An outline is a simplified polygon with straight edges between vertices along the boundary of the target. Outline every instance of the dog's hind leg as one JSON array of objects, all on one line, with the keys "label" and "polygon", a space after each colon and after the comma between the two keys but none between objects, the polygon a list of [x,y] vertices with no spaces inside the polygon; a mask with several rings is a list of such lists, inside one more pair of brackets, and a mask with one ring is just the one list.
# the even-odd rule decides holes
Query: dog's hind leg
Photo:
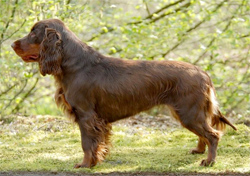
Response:
[{"label": "dog's hind leg", "polygon": [[[205,147],[207,144],[208,148],[208,155],[207,159],[203,160],[201,163],[202,166],[208,166],[212,165],[215,161],[218,142],[220,138],[220,132],[219,132],[211,127],[204,111],[199,105],[195,104],[193,104],[190,108],[190,106],[183,103],[184,104],[179,104],[181,108],[176,108],[175,113],[175,117],[177,114],[179,120],[183,126],[192,132],[196,134],[199,138],[199,140],[197,148],[191,151],[193,152],[190,153],[202,153],[205,151]],[[173,107],[172,112],[174,109]]]},{"label": "dog's hind leg", "polygon": [[[199,115],[195,118],[191,118],[191,120],[185,121],[184,119],[184,124],[182,121],[183,126],[194,133],[199,136],[199,141],[197,149],[199,150],[193,150],[193,153],[198,151],[199,152],[204,152],[205,148],[205,143],[208,147],[208,155],[207,159],[203,160],[201,163],[202,166],[208,166],[213,165],[214,162],[215,164],[215,160],[217,151],[217,147],[220,137],[220,133],[214,129],[209,125],[203,112],[197,114]],[[188,117],[179,117],[182,119]]]},{"label": "dog's hind leg", "polygon": [[192,154],[203,154],[205,152],[206,146],[205,140],[201,137],[199,137],[198,143],[196,148],[193,149],[189,152]]}]

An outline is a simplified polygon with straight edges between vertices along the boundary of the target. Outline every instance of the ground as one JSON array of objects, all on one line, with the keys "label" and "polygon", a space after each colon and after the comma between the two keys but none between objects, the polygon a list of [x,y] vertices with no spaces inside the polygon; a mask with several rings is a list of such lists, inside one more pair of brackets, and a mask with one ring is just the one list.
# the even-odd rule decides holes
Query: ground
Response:
[{"label": "ground", "polygon": [[[77,162],[80,158],[81,154],[79,132],[77,128],[65,119],[61,117],[41,116],[17,117],[11,122],[7,123],[2,121],[0,127],[0,156],[2,163],[0,161],[0,176],[57,176],[100,175],[123,176],[133,175],[137,176],[146,175],[203,175],[207,176],[220,175],[250,175],[250,165],[248,164],[250,160],[250,147],[249,138],[250,130],[246,123],[238,126],[239,128],[238,132],[229,129],[223,138],[220,145],[218,158],[219,162],[212,168],[203,168],[198,166],[201,159],[206,156],[197,156],[188,154],[189,148],[194,146],[197,141],[196,136],[180,127],[179,123],[168,116],[162,115],[152,116],[145,114],[139,114],[139,115],[114,123],[113,128],[113,146],[111,150],[111,155],[101,164],[92,169],[87,170],[83,169],[74,170],[71,165],[74,157]],[[72,153],[66,153],[73,151]]]}]

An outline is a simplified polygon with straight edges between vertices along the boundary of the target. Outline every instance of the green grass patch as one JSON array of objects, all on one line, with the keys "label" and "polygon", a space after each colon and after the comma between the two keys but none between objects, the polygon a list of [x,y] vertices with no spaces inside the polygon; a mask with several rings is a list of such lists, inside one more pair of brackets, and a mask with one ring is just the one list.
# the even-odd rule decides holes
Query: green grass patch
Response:
[{"label": "green grass patch", "polygon": [[199,167],[201,160],[206,158],[207,153],[200,155],[193,155],[189,154],[189,150],[197,145],[197,137],[193,134],[185,129],[181,128],[176,128],[164,130],[159,130],[151,128],[120,125],[114,125],[113,129],[112,144],[111,151],[104,162],[91,169],[73,169],[74,164],[82,161],[83,155],[80,139],[80,134],[77,126],[62,117],[35,116],[33,117],[17,117],[13,122],[0,124],[0,171],[39,171],[62,172],[81,172],[94,173],[125,172],[183,172],[187,173],[192,172],[212,173],[223,172],[233,172],[250,173],[250,128],[244,125],[237,125],[238,131],[234,131],[229,128],[228,129],[220,142],[218,148],[217,163],[212,167]]}]

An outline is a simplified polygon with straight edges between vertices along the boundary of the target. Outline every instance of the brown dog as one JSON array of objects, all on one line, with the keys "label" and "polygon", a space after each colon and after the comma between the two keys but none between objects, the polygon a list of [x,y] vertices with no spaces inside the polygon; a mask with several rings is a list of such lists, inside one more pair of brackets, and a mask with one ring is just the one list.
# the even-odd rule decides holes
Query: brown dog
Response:
[{"label": "brown dog", "polygon": [[124,60],[105,56],[96,51],[81,41],[66,27],[62,21],[55,19],[50,19],[37,22],[32,28],[30,33],[23,38],[14,42],[12,46],[16,53],[26,62],[38,62],[41,74],[43,75],[50,74],[55,76],[58,89],[56,93],[56,101],[58,105],[63,106],[65,111],[79,126],[81,132],[82,146],[84,153],[83,162],[75,165],[75,168],[96,166],[97,162],[103,160],[108,152],[109,140],[112,122],[131,116],[160,104],[164,104],[169,107],[174,117],[186,128],[196,134],[199,138],[198,146],[190,152],[193,153],[204,153],[206,145],[208,146],[208,157],[200,163],[205,167],[215,162],[216,152],[221,130],[223,130],[226,124],[230,125],[233,129],[237,130],[221,113],[217,105],[214,88],[210,78],[206,73],[195,66],[184,62],[170,61],[142,61]]}]

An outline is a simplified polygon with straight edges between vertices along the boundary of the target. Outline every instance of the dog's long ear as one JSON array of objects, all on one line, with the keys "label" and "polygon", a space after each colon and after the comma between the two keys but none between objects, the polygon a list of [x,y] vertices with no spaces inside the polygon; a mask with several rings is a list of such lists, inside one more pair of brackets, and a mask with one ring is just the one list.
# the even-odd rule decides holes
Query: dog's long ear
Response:
[{"label": "dog's long ear", "polygon": [[54,29],[50,28],[46,28],[44,38],[40,46],[40,47],[39,68],[42,75],[45,76],[46,74],[57,75],[61,74],[62,72],[61,66],[62,58],[62,44],[61,35]]}]

